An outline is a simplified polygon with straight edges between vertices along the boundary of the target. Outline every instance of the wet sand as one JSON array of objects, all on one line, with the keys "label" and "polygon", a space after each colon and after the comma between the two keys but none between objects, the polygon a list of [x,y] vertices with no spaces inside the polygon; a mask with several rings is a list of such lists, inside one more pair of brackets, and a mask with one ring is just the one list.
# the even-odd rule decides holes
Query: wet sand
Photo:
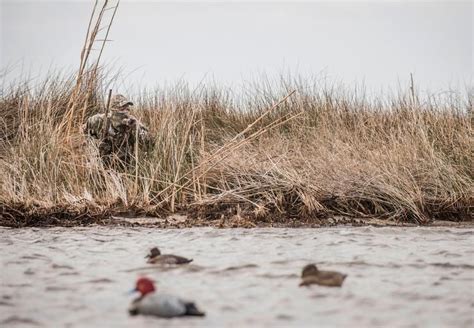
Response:
[{"label": "wet sand", "polygon": [[[0,228],[0,327],[93,327],[204,326],[223,327],[262,326],[269,327],[278,326],[428,327],[433,326],[468,327],[474,324],[474,228],[434,227],[409,228],[397,227],[348,227],[309,229],[228,229],[198,228],[169,230],[145,228],[97,227],[78,228],[18,229]],[[148,275],[158,282],[158,289],[192,299],[208,314],[205,318],[159,319],[148,317],[129,317],[127,308],[132,298],[126,292],[133,287],[136,277]],[[338,270],[349,275],[342,288],[298,287],[301,267],[314,261],[323,269]],[[191,265],[175,268],[163,268],[146,265],[144,257],[149,247],[159,245],[164,253],[171,252],[195,259]]]}]

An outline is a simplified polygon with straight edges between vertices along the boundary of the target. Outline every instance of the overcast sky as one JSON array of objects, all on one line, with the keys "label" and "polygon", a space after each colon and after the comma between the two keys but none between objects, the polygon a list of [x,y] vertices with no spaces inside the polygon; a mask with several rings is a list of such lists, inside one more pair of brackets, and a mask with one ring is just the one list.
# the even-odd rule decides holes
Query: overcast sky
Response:
[{"label": "overcast sky", "polygon": [[[319,74],[345,83],[364,82],[371,89],[397,85],[399,80],[405,83],[413,71],[416,80],[421,86],[435,91],[472,85],[473,77],[473,5],[471,1],[459,2],[454,1],[436,2],[421,1],[379,2],[350,1],[342,2],[279,3],[267,1],[258,3],[246,2],[184,2],[122,1],[110,35],[113,42],[108,44],[103,57],[104,63],[113,63],[115,67],[122,68],[128,83],[149,86],[182,79],[195,83],[207,76],[227,85],[254,78],[264,72],[271,77],[287,71],[306,76]],[[48,68],[75,69],[79,63],[79,57],[93,1],[23,1],[1,0],[1,67],[14,67],[9,80],[22,73],[30,73],[34,77],[44,75]]]}]

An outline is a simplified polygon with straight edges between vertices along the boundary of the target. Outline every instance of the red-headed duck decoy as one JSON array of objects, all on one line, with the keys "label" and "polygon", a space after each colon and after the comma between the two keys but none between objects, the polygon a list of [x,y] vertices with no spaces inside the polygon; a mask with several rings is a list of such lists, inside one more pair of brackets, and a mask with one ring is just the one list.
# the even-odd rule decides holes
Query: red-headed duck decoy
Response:
[{"label": "red-headed duck decoy", "polygon": [[175,296],[166,294],[157,294],[155,288],[153,281],[145,277],[138,279],[134,291],[141,293],[139,297],[133,301],[129,308],[130,315],[151,315],[166,318],[185,316],[205,316],[205,314],[199,310],[193,302],[183,300]]}]

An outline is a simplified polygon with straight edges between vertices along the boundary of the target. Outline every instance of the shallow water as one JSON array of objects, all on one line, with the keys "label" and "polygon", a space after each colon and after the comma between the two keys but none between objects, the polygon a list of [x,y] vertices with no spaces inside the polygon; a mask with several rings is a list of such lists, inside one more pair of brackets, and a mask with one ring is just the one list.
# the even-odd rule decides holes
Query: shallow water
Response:
[{"label": "shallow water", "polygon": [[[115,327],[188,326],[240,327],[245,326],[350,326],[378,327],[382,326],[419,327],[435,326],[472,327],[474,320],[474,228],[350,228],[346,227],[325,229],[223,229],[201,228],[178,230],[161,230],[146,228],[120,228],[94,227],[90,228],[12,229],[0,228],[0,257],[2,268],[0,272],[0,326],[72,327],[87,326]],[[158,281],[158,289],[194,300],[208,315],[204,318],[157,319],[149,317],[129,317],[127,310],[131,297],[127,293],[133,286],[136,278],[144,274]],[[342,288],[298,287],[301,268],[309,262],[317,262],[321,268],[341,271],[349,275]],[[191,265],[175,268],[147,267],[144,257],[148,249],[155,244],[164,250],[195,259]]]}]

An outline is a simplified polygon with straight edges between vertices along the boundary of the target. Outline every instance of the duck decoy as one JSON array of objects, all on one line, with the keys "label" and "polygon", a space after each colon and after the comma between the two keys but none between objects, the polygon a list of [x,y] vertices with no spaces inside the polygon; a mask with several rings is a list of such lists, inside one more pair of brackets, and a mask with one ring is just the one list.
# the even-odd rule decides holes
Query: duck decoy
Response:
[{"label": "duck decoy", "polygon": [[205,316],[205,313],[200,311],[196,306],[194,302],[184,300],[175,296],[166,294],[157,294],[153,281],[146,277],[142,277],[137,280],[135,289],[133,291],[139,292],[140,296],[134,300],[132,302],[129,308],[129,315],[149,315],[166,318],[186,316]]},{"label": "duck decoy", "polygon": [[324,271],[320,270],[313,264],[307,264],[303,269],[301,278],[303,279],[299,286],[308,286],[314,284],[330,287],[341,287],[347,275],[338,272],[332,271]]},{"label": "duck decoy", "polygon": [[193,259],[189,259],[184,257],[170,254],[161,254],[161,253],[158,247],[153,247],[145,257],[146,258],[148,259],[146,263],[155,264],[170,264],[174,265],[185,264],[189,263],[193,261]]}]

